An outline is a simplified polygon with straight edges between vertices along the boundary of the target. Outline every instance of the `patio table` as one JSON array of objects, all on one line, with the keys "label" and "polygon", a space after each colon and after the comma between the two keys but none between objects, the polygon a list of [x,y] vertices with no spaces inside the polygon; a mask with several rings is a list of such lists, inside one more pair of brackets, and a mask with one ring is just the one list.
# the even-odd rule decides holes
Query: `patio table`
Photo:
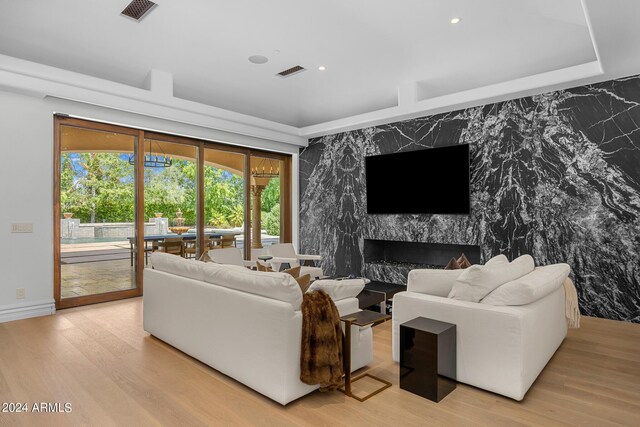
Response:
[{"label": "patio table", "polygon": [[[153,250],[153,243],[157,242],[161,242],[168,238],[182,237],[183,240],[195,240],[197,236],[195,233],[184,233],[180,235],[176,234],[152,235],[145,235],[143,238],[144,242],[145,256],[149,249]],[[127,237],[130,244],[131,260],[131,266],[133,266],[134,254],[134,244],[136,240],[136,237]],[[216,238],[220,238],[224,235],[221,233],[205,233],[205,237],[211,239]],[[152,242],[151,248],[150,249],[147,243]],[[145,262],[149,262],[146,256],[145,257]],[[240,234],[238,233],[231,233],[234,234]]]}]

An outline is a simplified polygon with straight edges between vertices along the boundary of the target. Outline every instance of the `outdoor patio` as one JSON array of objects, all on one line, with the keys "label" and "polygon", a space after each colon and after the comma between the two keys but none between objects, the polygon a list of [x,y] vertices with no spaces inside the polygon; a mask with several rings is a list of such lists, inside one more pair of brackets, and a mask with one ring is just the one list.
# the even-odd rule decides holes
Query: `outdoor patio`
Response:
[{"label": "outdoor patio", "polygon": [[[135,288],[135,271],[131,264],[131,249],[127,240],[118,242],[100,242],[61,244],[61,298],[66,298],[112,292]],[[267,246],[279,242],[279,236],[262,235],[262,245]],[[242,249],[244,245],[244,240],[242,236],[236,236],[236,247]]]},{"label": "outdoor patio", "polygon": [[130,263],[130,247],[128,241],[122,242],[63,244],[61,244],[61,297],[66,298],[131,289],[135,287],[135,275]]}]

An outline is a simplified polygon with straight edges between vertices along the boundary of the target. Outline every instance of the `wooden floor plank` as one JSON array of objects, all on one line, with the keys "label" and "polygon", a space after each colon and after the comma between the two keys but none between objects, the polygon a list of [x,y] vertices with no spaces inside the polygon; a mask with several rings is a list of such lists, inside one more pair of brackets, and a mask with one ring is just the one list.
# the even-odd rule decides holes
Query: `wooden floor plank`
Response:
[{"label": "wooden floor plank", "polygon": [[463,384],[438,404],[400,389],[398,385],[398,366],[391,358],[391,322],[374,328],[374,359],[370,366],[371,373],[392,382],[392,387],[362,403],[336,392],[322,393],[317,391],[283,407],[144,332],[142,328],[142,299],[127,300],[59,311],[56,315],[0,324],[0,401],[71,402],[74,410],[68,414],[0,414],[0,425],[134,425],[315,426],[420,426],[493,426],[640,425],[640,325],[583,317],[581,330],[573,330],[521,403]]}]

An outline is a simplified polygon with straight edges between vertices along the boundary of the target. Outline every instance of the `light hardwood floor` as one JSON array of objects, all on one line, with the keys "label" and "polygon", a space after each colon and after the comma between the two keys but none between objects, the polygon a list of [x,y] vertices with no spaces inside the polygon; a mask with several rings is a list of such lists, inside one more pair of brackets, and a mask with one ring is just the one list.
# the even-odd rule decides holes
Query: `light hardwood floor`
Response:
[{"label": "light hardwood floor", "polygon": [[183,425],[254,425],[277,426],[316,425],[347,426],[478,425],[505,426],[528,425],[578,425],[583,426],[640,425],[640,325],[583,317],[581,330],[573,330],[521,403],[462,384],[440,403],[436,404],[399,389],[397,365],[391,361],[391,323],[374,328],[374,360],[371,366],[372,373],[393,382],[393,386],[362,404],[337,392],[325,393],[315,392],[283,407],[152,337],[142,330],[142,298],[127,300],[60,311],[56,315],[0,324],[0,402],[55,402],[72,404],[72,412],[51,414],[33,413],[9,414],[0,412],[0,425],[98,425],[102,426]]}]

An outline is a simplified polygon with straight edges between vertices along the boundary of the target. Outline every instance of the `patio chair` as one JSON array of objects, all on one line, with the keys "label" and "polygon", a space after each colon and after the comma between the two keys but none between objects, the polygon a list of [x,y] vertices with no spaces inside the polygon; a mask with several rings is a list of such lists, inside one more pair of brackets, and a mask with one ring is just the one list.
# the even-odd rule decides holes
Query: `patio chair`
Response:
[{"label": "patio chair", "polygon": [[216,263],[223,264],[242,266],[249,268],[255,268],[255,261],[248,261],[243,259],[242,253],[240,249],[236,248],[221,248],[223,249],[209,251],[208,254],[209,258]]},{"label": "patio chair", "polygon": [[168,237],[162,241],[157,243],[158,250],[164,252],[176,255],[183,256],[183,237]]},{"label": "patio chair", "polygon": [[318,255],[305,255],[297,254],[292,244],[290,243],[284,243],[280,244],[275,244],[271,245],[266,248],[269,255],[274,256],[269,262],[274,270],[279,271],[288,264],[291,267],[301,266],[300,276],[308,274],[314,279],[325,277],[324,276],[322,269],[315,266],[315,261],[319,261],[323,258]]},{"label": "patio chair", "polygon": [[227,235],[223,235],[221,239],[221,244],[222,248],[233,247],[231,246],[235,247],[236,245],[236,238],[233,234],[229,234]]},{"label": "patio chair", "polygon": [[221,249],[222,247],[222,241],[221,237],[211,237],[208,241],[207,247],[209,250],[214,249]]},{"label": "patio chair", "polygon": [[236,236],[228,234],[230,235],[222,235],[218,237],[212,237],[209,241],[209,249],[216,249],[232,247],[236,247]]},{"label": "patio chair", "polygon": [[197,250],[197,243],[195,239],[191,240],[187,240],[182,242],[182,256],[189,259],[195,257]]}]

